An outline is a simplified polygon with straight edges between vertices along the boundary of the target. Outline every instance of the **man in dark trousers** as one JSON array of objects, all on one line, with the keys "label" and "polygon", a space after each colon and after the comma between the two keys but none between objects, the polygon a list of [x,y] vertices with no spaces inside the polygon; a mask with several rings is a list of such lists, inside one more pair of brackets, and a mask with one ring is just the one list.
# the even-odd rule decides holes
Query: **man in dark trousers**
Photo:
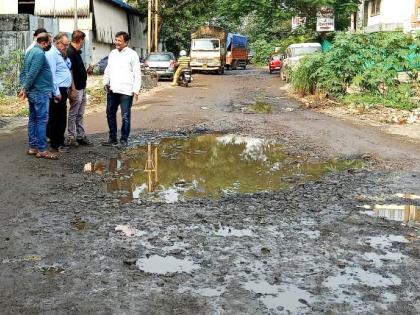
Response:
[{"label": "man in dark trousers", "polygon": [[68,58],[70,59],[72,66],[72,71],[73,83],[69,95],[69,101],[70,105],[68,117],[68,137],[67,142],[70,146],[85,145],[89,146],[93,143],[86,138],[83,122],[83,118],[86,105],[86,91],[87,75],[92,73],[90,68],[86,69],[81,55],[84,42],[86,36],[84,32],[77,30],[72,33],[72,37],[70,45],[67,51]]},{"label": "man in dark trousers", "polygon": [[53,78],[53,97],[50,102],[48,127],[50,142],[50,146],[53,152],[67,152],[69,147],[64,144],[65,137],[64,137],[67,121],[67,105],[68,91],[72,83],[71,71],[71,63],[69,58],[67,58],[67,49],[69,45],[69,40],[66,33],[60,31],[54,38],[54,44],[50,50],[46,53],[46,57],[50,66]]},{"label": "man in dark trousers", "polygon": [[49,103],[52,92],[53,80],[50,67],[45,56],[45,52],[51,48],[51,36],[47,33],[40,33],[37,37],[37,44],[32,47],[25,56],[24,63],[20,78],[22,88],[19,94],[19,98],[28,98],[29,108],[28,137],[29,146],[27,152],[29,155],[33,155],[39,158],[54,159],[58,157],[47,150],[46,133],[46,128],[48,120]]},{"label": "man in dark trousers", "polygon": [[140,64],[138,54],[132,49],[128,47],[130,37],[128,33],[124,32],[118,32],[115,36],[115,45],[116,49],[112,50],[108,59],[108,64],[105,70],[103,80],[104,87],[107,92],[107,118],[109,130],[109,140],[101,144],[110,147],[118,144],[117,139],[117,123],[116,116],[119,106],[121,106],[121,112],[122,122],[120,140],[121,146],[127,146],[130,131],[131,115],[131,108],[133,100],[137,101],[141,85],[141,79]]}]

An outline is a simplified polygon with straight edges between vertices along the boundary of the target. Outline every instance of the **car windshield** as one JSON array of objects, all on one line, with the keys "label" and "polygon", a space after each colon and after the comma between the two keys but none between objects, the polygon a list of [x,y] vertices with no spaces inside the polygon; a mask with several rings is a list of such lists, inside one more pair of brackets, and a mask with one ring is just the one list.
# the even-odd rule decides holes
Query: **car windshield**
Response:
[{"label": "car windshield", "polygon": [[216,40],[205,39],[201,40],[194,40],[193,43],[193,49],[198,50],[218,50],[220,45],[219,44],[219,40]]},{"label": "car windshield", "polygon": [[279,55],[273,55],[271,58],[271,60],[281,60],[281,56]]},{"label": "car windshield", "polygon": [[150,55],[147,57],[147,61],[169,61],[171,60],[171,56],[168,54],[153,54],[155,55]]},{"label": "car windshield", "polygon": [[292,57],[296,57],[311,54],[322,51],[320,47],[295,47],[293,48],[289,48],[289,56]]}]

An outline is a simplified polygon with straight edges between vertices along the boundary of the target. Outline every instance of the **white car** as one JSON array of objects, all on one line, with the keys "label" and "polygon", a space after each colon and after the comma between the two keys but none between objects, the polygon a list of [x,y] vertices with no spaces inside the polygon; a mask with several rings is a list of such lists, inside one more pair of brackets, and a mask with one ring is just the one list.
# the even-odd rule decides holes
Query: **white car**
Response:
[{"label": "white car", "polygon": [[289,73],[288,73],[290,69],[295,67],[304,56],[322,51],[322,46],[318,43],[301,43],[297,44],[293,44],[288,46],[286,50],[285,57],[283,61],[283,65],[281,75],[284,80],[289,81]]}]

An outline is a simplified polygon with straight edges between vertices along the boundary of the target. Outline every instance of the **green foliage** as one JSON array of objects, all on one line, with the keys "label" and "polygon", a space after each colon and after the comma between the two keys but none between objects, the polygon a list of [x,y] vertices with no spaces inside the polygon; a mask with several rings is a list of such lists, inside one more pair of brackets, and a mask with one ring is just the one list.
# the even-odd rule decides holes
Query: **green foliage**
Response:
[{"label": "green foliage", "polygon": [[[190,34],[193,29],[205,23],[221,26],[231,32],[237,32],[247,35],[252,43],[259,41],[254,47],[259,47],[263,41],[272,44],[272,48],[280,46],[277,41],[302,35],[313,39],[316,35],[315,31],[316,13],[320,6],[332,6],[336,12],[336,24],[338,30],[344,30],[349,26],[350,16],[355,11],[360,0],[256,0],[252,1],[246,0],[209,0],[205,1],[187,0],[160,0],[161,6],[160,10],[162,27],[161,34],[165,49],[176,53],[181,49],[187,49],[190,45]],[[308,18],[306,27],[291,31],[291,18],[297,15]],[[141,0],[129,0],[128,4],[133,5],[146,15],[147,11],[147,1]],[[262,55],[266,58],[270,54],[260,53]]]},{"label": "green foliage", "polygon": [[17,50],[13,51],[7,55],[0,55],[0,95],[16,95],[20,88],[19,78],[20,70],[23,65],[24,54],[23,50]]},{"label": "green foliage", "polygon": [[405,108],[410,107],[412,103],[405,90],[405,85],[400,85],[397,72],[406,71],[412,79],[418,77],[418,58],[420,54],[420,46],[418,40],[410,36],[400,32],[385,33],[385,32],[371,34],[360,34],[338,33],[331,50],[326,53],[313,55],[302,59],[298,67],[291,72],[292,85],[295,90],[303,94],[321,92],[333,97],[342,97],[347,94],[348,90],[351,85],[361,90],[362,97],[366,99],[366,94],[377,96],[384,100],[384,105],[389,106],[399,107],[398,103]]}]

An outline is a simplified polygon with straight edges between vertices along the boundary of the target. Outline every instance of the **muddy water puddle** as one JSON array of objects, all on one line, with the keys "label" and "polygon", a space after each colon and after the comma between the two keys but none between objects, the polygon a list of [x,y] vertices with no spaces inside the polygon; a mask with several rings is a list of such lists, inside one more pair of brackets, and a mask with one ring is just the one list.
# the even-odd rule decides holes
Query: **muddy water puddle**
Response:
[{"label": "muddy water puddle", "polygon": [[367,209],[361,212],[374,217],[384,218],[389,220],[396,221],[406,224],[420,224],[420,207],[413,204],[414,201],[420,199],[420,196],[415,194],[397,194],[394,196],[402,200],[397,204],[383,204],[365,205],[361,208]]},{"label": "muddy water puddle", "polygon": [[136,265],[139,269],[147,273],[158,274],[183,273],[190,273],[195,270],[200,269],[200,266],[187,258],[181,259],[176,258],[172,256],[168,256],[164,257],[156,255],[154,255],[147,258],[137,259]]},{"label": "muddy water puddle", "polygon": [[196,198],[212,198],[217,199],[230,194],[241,193],[250,193],[268,191],[278,191],[294,185],[317,179],[329,172],[333,172],[362,167],[362,162],[357,160],[332,160],[324,162],[309,162],[305,157],[288,155],[281,144],[259,138],[254,138],[235,135],[200,135],[189,138],[170,138],[164,139],[157,145],[149,145],[137,147],[120,154],[119,158],[112,158],[107,165],[99,162],[89,163],[85,166],[85,171],[89,172],[102,173],[104,169],[112,174],[112,178],[106,185],[106,191],[112,194],[123,202],[129,202],[135,199],[148,199],[170,203]]}]

